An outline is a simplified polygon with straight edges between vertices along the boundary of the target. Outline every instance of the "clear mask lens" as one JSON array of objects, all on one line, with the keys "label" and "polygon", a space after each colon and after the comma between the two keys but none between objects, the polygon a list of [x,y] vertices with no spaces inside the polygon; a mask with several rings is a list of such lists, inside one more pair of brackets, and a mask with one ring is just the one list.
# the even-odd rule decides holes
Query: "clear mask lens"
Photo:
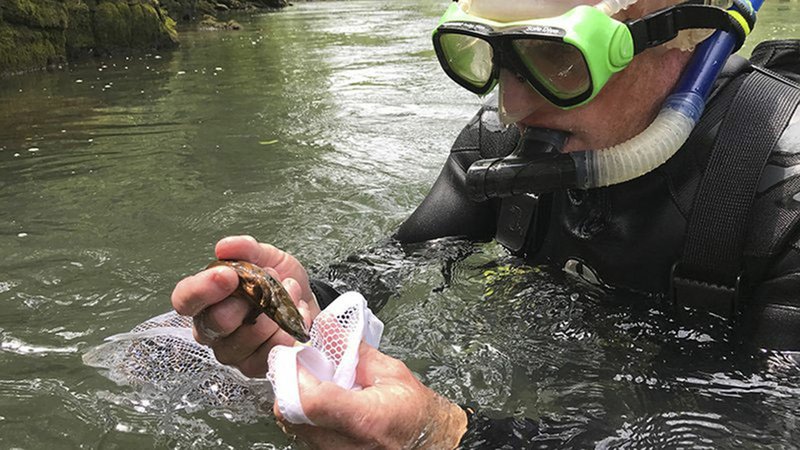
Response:
[{"label": "clear mask lens", "polygon": [[440,36],[440,43],[445,57],[451,70],[460,78],[477,88],[483,87],[490,81],[492,74],[493,51],[491,45],[482,39],[466,35],[451,33]]},{"label": "clear mask lens", "polygon": [[591,89],[590,73],[586,62],[580,51],[571,45],[561,42],[555,41],[524,39],[515,39],[512,44],[517,55],[527,71],[527,77],[536,79],[545,89],[557,97],[565,100],[575,98]]}]

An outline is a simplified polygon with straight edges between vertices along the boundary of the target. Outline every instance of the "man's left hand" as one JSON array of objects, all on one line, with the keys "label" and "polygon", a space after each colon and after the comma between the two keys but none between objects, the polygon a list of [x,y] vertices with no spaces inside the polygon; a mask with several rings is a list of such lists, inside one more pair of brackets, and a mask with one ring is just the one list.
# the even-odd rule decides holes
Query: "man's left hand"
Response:
[{"label": "man's left hand", "polygon": [[466,430],[466,415],[461,408],[443,398],[421,383],[402,362],[386,355],[366,344],[362,343],[359,350],[359,361],[355,381],[363,390],[346,390],[331,382],[321,382],[300,366],[299,375],[300,397],[304,413],[316,426],[291,424],[281,415],[276,402],[274,409],[277,420],[287,434],[293,435],[313,448],[350,449],[373,448],[389,449],[410,448],[433,448],[438,449],[455,448]]}]

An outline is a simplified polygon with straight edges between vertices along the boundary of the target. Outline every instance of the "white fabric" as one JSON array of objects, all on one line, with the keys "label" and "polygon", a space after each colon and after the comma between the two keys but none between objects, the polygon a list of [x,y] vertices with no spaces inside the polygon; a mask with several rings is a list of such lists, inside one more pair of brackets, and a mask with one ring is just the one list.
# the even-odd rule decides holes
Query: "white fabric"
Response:
[{"label": "white fabric", "polygon": [[309,344],[290,347],[277,345],[270,353],[268,378],[272,384],[279,410],[290,423],[314,425],[304,413],[299,394],[298,363],[321,381],[332,382],[345,389],[359,389],[355,382],[359,346],[362,340],[373,347],[378,348],[384,325],[370,310],[363,296],[356,292],[349,292],[342,295],[321,312],[314,322],[310,333],[311,339]]},{"label": "white fabric", "polygon": [[492,20],[506,22],[539,18],[554,17],[565,13],[576,6],[583,4],[594,4],[592,0],[516,0],[512,1],[502,0],[460,0],[459,5],[466,13]]}]

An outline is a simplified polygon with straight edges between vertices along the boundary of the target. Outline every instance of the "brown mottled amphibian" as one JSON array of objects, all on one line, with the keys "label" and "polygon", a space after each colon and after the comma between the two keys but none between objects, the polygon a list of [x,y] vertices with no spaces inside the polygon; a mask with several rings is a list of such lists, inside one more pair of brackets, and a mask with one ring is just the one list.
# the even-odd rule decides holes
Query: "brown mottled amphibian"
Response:
[{"label": "brown mottled amphibian", "polygon": [[207,269],[219,266],[226,266],[234,269],[238,276],[239,283],[232,296],[248,300],[253,304],[253,308],[242,323],[255,323],[257,316],[263,313],[278,324],[278,326],[300,342],[304,343],[309,341],[308,329],[302,316],[289,295],[280,282],[271,276],[262,268],[250,262],[230,260],[217,260],[208,265]]}]

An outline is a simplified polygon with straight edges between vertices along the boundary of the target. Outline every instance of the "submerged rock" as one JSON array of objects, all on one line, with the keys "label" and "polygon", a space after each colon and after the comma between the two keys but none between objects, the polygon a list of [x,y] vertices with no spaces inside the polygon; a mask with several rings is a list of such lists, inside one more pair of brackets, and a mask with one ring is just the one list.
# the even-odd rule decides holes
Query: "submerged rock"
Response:
[{"label": "submerged rock", "polygon": [[213,16],[219,12],[239,10],[270,9],[277,9],[289,6],[290,3],[286,0],[161,0],[161,4],[168,12],[170,16],[181,22],[186,22],[202,20],[207,16]]},{"label": "submerged rock", "polygon": [[201,30],[209,31],[232,30],[240,30],[242,27],[237,21],[233,20],[222,21],[210,15],[205,15],[197,27]]}]

